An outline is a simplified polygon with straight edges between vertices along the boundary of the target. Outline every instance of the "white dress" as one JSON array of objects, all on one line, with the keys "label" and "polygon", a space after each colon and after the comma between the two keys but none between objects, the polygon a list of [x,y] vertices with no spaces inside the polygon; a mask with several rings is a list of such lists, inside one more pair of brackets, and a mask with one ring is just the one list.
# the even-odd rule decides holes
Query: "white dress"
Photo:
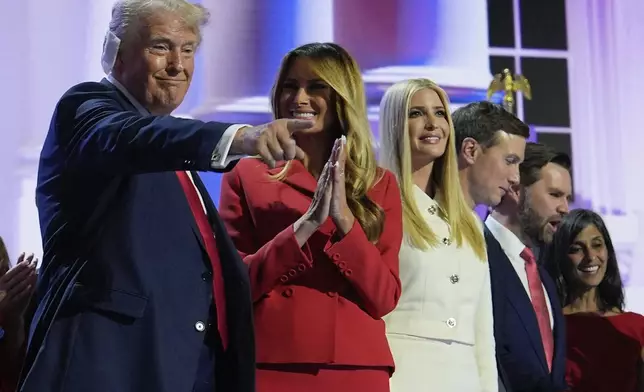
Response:
[{"label": "white dress", "polygon": [[498,392],[498,378],[496,366],[491,291],[487,260],[480,260],[468,245],[459,248],[451,240],[447,223],[438,215],[438,204],[419,188],[414,187],[416,203],[433,231],[443,240],[440,246],[423,251],[412,247],[407,241],[403,242],[400,253],[400,276],[402,283],[402,294],[396,309],[384,318],[387,329],[387,336],[394,358],[396,368],[390,382],[392,392]]}]

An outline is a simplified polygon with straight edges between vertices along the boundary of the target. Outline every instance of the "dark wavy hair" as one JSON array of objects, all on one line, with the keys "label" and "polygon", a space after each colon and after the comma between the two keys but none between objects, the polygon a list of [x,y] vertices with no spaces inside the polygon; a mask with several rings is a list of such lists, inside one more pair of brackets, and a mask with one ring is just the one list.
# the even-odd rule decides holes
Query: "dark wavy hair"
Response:
[{"label": "dark wavy hair", "polygon": [[0,276],[4,275],[8,270],[10,265],[9,260],[10,262],[9,257],[7,249],[2,237],[0,237]]},{"label": "dark wavy hair", "polygon": [[551,243],[547,245],[541,255],[542,263],[555,281],[560,299],[563,306],[570,305],[576,298],[581,289],[573,273],[573,265],[568,256],[569,249],[576,237],[588,226],[594,225],[602,235],[608,254],[605,276],[597,288],[597,304],[600,311],[608,311],[614,309],[624,310],[624,292],[615,251],[610,235],[602,218],[595,212],[584,209],[577,209],[572,211],[564,217],[558,226]]}]

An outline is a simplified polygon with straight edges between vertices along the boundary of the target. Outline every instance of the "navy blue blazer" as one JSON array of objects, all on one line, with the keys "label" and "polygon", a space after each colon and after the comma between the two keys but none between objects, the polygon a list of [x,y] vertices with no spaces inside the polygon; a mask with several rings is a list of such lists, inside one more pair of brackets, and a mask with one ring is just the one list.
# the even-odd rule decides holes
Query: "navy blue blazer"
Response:
[{"label": "navy blue blazer", "polygon": [[[19,390],[26,392],[135,392],[146,391],[169,392],[192,391],[205,335],[201,322],[207,325],[212,304],[212,276],[210,262],[185,195],[174,170],[210,171],[211,155],[229,124],[209,123],[166,116],[143,116],[110,82],[78,84],[66,92],[57,104],[40,158],[36,195],[44,252],[38,295],[38,306],[31,329],[29,348]],[[194,171],[193,177],[202,196],[216,237],[225,283],[230,348],[215,359],[227,370],[218,375],[225,391],[254,392],[255,356],[252,320],[252,305],[247,270],[234,247],[203,184]]]},{"label": "navy blue blazer", "polygon": [[550,299],[554,322],[554,353],[552,371],[548,369],[537,321],[530,299],[515,270],[500,244],[486,226],[485,235],[490,270],[494,317],[494,329],[498,362],[500,366],[500,374],[507,391],[520,392],[555,392],[568,390],[565,380],[566,335],[564,318],[554,282],[544,268],[539,268],[541,279]]}]

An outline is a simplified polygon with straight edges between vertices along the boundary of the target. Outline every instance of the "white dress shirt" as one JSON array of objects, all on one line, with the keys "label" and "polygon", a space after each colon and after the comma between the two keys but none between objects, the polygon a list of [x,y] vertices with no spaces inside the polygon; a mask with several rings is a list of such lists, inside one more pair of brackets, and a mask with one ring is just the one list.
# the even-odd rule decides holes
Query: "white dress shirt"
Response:
[{"label": "white dress shirt", "polygon": [[[243,124],[235,124],[227,128],[212,154],[211,168],[216,169],[223,169],[232,161],[242,158],[244,156],[236,155],[229,155],[230,149],[235,136],[238,130],[249,125]],[[129,93],[125,87],[110,74],[105,78],[111,83],[129,100],[139,113],[146,116],[151,114],[148,110]],[[194,185],[203,208],[206,211],[202,196],[198,189],[197,189],[191,174],[188,170],[187,172],[188,176]]]},{"label": "white dress shirt", "polygon": [[[520,255],[526,246],[514,233],[500,223],[490,215],[486,219],[485,224],[498,242],[514,268],[527,294],[531,298],[526,270],[525,267],[525,261]],[[549,295],[544,286],[543,287],[551,325],[551,328],[554,328],[554,322]]]}]

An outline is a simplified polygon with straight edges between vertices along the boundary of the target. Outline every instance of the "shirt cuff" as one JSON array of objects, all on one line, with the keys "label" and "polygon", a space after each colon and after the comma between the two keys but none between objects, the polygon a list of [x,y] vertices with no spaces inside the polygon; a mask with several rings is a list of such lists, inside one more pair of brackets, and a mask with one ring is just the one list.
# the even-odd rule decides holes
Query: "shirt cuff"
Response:
[{"label": "shirt cuff", "polygon": [[227,128],[214,150],[211,159],[211,169],[224,169],[233,161],[238,160],[244,157],[244,155],[229,155],[229,152],[237,132],[242,128],[252,126],[245,124],[235,124]]}]

